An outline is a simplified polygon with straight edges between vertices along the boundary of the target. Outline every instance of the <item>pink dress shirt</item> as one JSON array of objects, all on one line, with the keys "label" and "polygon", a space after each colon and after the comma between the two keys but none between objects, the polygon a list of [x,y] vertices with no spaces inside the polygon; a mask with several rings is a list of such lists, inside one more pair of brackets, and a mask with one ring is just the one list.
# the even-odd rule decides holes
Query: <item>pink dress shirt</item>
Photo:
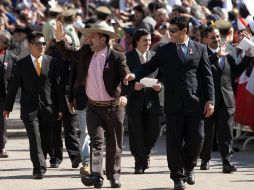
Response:
[{"label": "pink dress shirt", "polygon": [[106,90],[104,83],[103,76],[103,72],[105,64],[107,54],[108,50],[108,47],[105,48],[98,53],[94,53],[91,60],[88,71],[87,79],[86,84],[86,93],[89,99],[96,101],[108,101],[113,100],[116,98],[112,98],[108,93]]}]

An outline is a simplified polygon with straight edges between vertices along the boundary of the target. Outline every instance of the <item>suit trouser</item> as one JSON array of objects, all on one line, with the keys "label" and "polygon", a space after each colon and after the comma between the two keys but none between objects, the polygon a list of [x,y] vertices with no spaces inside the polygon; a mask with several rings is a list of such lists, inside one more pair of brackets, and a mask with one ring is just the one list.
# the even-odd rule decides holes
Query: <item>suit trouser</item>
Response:
[{"label": "suit trouser", "polygon": [[7,130],[6,121],[3,116],[4,106],[4,102],[0,102],[0,150],[4,149],[5,147],[5,145],[7,141],[6,130]]},{"label": "suit trouser", "polygon": [[128,113],[128,126],[129,140],[131,153],[132,153],[135,159],[135,169],[145,169],[147,168],[150,157],[151,150],[154,146],[157,140],[159,132],[159,115],[154,115],[144,112],[140,112],[142,113]]},{"label": "suit trouser", "polygon": [[30,155],[32,163],[34,168],[33,173],[38,173],[42,172],[42,173],[46,172],[46,160],[47,154],[51,149],[53,131],[52,130],[55,124],[55,118],[51,107],[43,107],[38,110],[31,113],[22,113],[21,116],[22,119],[26,129],[29,141],[30,149]]},{"label": "suit trouser", "polygon": [[196,166],[197,162],[202,146],[204,138],[204,121],[202,113],[186,113],[166,114],[166,124],[167,156],[168,166],[171,172],[170,176],[172,180],[185,179],[184,170],[191,171]]},{"label": "suit trouser", "polygon": [[216,134],[220,150],[221,156],[223,162],[226,163],[230,162],[232,153],[233,135],[233,131],[234,117],[235,109],[233,108],[229,108],[223,107],[215,111],[211,117],[205,119],[205,128],[204,126],[205,133],[205,137],[203,146],[202,150],[200,154],[200,158],[203,160],[208,161],[211,159],[211,155],[212,151],[213,143],[214,128],[216,128]]},{"label": "suit trouser", "polygon": [[55,127],[54,125],[53,134],[54,134],[52,150],[50,152],[50,163],[61,163],[63,159],[63,152],[62,131],[62,125],[64,129],[65,144],[68,154],[71,160],[73,160],[76,156],[80,156],[80,154],[78,138],[76,129],[78,128],[78,115],[76,114],[70,114],[69,112],[65,112],[67,113],[64,113],[61,119],[57,121]]},{"label": "suit trouser", "polygon": [[124,128],[123,129],[124,112],[124,108],[117,106],[112,105],[108,106],[95,106],[88,103],[87,110],[87,123],[88,131],[91,141],[91,151],[92,173],[93,175],[102,176],[103,149],[104,139],[104,132],[105,130],[106,144],[106,175],[109,180],[115,179],[119,179],[120,175],[121,167],[121,157],[123,136]]}]

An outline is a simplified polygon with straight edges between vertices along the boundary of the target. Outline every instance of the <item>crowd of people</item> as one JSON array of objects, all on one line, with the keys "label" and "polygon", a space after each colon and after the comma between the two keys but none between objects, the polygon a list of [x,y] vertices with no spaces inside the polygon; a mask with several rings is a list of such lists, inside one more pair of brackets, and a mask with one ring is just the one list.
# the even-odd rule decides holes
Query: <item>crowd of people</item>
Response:
[{"label": "crowd of people", "polygon": [[[238,88],[239,79],[254,80],[253,47],[242,49],[238,45],[243,39],[251,45],[254,41],[254,10],[249,10],[246,1],[234,0],[118,0],[40,0],[3,0],[0,5],[0,113],[0,158],[7,158],[8,154],[5,148],[6,140],[6,120],[12,110],[18,90],[21,89],[21,118],[26,129],[30,148],[30,155],[33,166],[33,179],[43,179],[47,169],[46,159],[49,157],[50,168],[59,168],[63,159],[63,144],[61,136],[63,127],[66,147],[73,169],[80,166],[81,181],[84,185],[99,188],[103,187],[103,152],[105,140],[106,154],[105,174],[112,188],[120,188],[121,157],[125,117],[127,122],[130,150],[135,159],[133,174],[143,174],[150,166],[150,155],[159,135],[161,115],[166,118],[166,142],[167,160],[171,178],[174,182],[174,190],[185,190],[185,181],[190,185],[195,184],[194,168],[199,157],[201,161],[200,170],[209,170],[209,163],[214,144],[218,145],[221,156],[223,174],[238,171],[231,161],[233,154],[233,129],[236,113],[241,124],[254,125],[253,117],[245,118],[239,117],[239,100],[235,102],[235,93],[240,98],[245,88]],[[249,108],[248,113],[254,113],[254,100],[247,102]],[[254,98],[254,87],[250,87],[250,94]],[[80,135],[77,134],[76,128],[80,128]]]}]

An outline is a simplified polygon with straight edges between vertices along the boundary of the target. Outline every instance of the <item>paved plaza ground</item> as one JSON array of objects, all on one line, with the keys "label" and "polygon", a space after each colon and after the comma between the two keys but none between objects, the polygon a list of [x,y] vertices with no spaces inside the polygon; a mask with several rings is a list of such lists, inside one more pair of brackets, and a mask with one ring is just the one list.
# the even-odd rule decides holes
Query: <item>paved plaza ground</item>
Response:
[{"label": "paved plaza ground", "polygon": [[[42,180],[36,180],[32,179],[32,165],[29,157],[28,142],[27,138],[15,138],[13,137],[8,140],[7,147],[9,158],[0,160],[0,190],[69,190],[92,189],[84,186],[80,180],[79,169],[72,169],[70,160],[68,159],[66,151],[64,153],[64,159],[59,168],[55,169],[48,168],[45,178]],[[235,152],[234,161],[238,168],[238,171],[233,174],[223,174],[220,160],[218,152],[214,152],[210,171],[200,171],[198,165],[195,169],[196,177],[196,184],[192,186],[186,184],[187,190],[254,190],[254,151],[253,144],[248,144],[246,151]],[[128,136],[125,136],[124,141],[124,146],[122,164],[122,173],[121,177],[122,189],[131,190],[169,190],[173,188],[173,183],[168,176],[170,176],[165,155],[165,135],[159,138],[151,158],[151,167],[142,175],[133,175],[133,166],[134,160],[130,153],[128,145]],[[104,185],[102,189],[111,189],[108,181],[104,179]],[[238,143],[240,149],[242,145]]]}]

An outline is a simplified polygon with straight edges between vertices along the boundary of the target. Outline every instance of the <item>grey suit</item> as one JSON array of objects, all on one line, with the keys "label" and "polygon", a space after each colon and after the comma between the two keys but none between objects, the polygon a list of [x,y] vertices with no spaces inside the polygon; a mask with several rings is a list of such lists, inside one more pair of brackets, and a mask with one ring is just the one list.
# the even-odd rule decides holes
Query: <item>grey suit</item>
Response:
[{"label": "grey suit", "polygon": [[228,55],[225,59],[224,65],[223,69],[219,64],[217,53],[213,53],[208,47],[208,51],[209,59],[211,64],[211,68],[213,76],[215,91],[215,109],[214,114],[210,117],[205,119],[205,135],[204,144],[200,156],[201,159],[207,162],[211,159],[211,155],[213,143],[214,128],[216,128],[216,135],[220,149],[222,160],[224,164],[228,164],[230,162],[232,151],[233,134],[232,134],[234,122],[235,105],[235,101],[234,94],[232,86],[232,76],[239,76],[247,67],[251,61],[252,58],[244,57],[242,61],[239,65],[236,64],[232,56]]}]

